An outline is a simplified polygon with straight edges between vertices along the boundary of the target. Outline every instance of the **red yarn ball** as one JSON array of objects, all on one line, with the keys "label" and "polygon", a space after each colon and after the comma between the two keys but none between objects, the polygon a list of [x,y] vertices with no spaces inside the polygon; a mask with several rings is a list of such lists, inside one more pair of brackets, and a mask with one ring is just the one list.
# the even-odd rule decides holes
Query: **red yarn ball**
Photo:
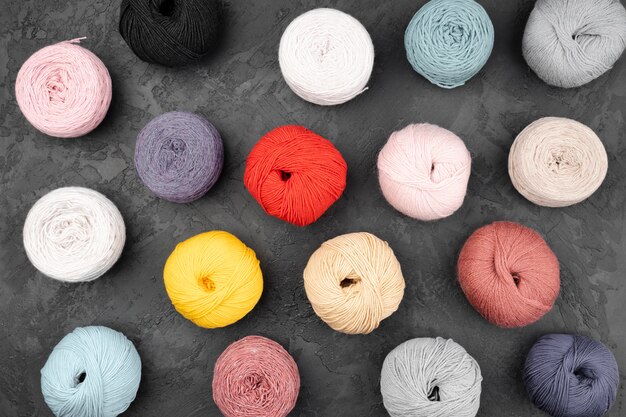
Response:
[{"label": "red yarn ball", "polygon": [[247,159],[244,180],[245,186],[267,213],[295,225],[306,226],[316,221],[341,196],[346,185],[347,165],[341,154],[330,141],[301,126],[291,125],[276,128],[261,138],[253,148]]},{"label": "red yarn ball", "polygon": [[558,259],[539,233],[527,227],[511,222],[494,222],[475,231],[466,242],[461,251],[458,261],[458,278],[463,291],[471,304],[485,319],[501,327],[509,328],[525,326],[538,320],[551,309],[560,289],[560,276]]},{"label": "red yarn ball", "polygon": [[216,362],[212,384],[214,400],[220,410],[225,417],[286,417],[295,406],[300,388],[300,377],[296,363],[287,351],[279,344],[269,339],[259,336],[248,336],[233,343],[222,353]]}]

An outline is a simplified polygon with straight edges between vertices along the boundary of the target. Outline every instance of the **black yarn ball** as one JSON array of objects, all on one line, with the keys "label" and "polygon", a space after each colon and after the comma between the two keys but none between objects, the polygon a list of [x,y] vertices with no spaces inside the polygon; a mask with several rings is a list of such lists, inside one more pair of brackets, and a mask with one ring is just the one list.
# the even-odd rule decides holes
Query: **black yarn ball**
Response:
[{"label": "black yarn ball", "polygon": [[144,61],[171,67],[187,65],[196,62],[213,50],[217,43],[219,31],[221,10],[218,0],[123,0],[121,6],[119,28],[120,34],[138,57]]}]

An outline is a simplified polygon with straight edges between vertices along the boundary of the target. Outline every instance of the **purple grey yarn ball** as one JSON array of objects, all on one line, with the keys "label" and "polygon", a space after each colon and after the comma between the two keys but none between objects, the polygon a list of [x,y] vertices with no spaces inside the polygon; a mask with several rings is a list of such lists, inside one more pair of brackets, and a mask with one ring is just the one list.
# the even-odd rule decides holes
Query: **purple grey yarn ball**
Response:
[{"label": "purple grey yarn ball", "polygon": [[209,121],[195,114],[184,112],[169,112],[154,118],[140,132],[137,139],[134,159],[137,172],[142,181],[156,196],[172,202],[181,203],[188,203],[199,199],[215,184],[222,170],[224,155],[222,139],[218,131]]},{"label": "purple grey yarn ball", "polygon": [[549,334],[540,338],[532,347],[527,357],[523,372],[525,386],[531,399],[537,407],[555,417],[600,417],[610,409],[616,397],[619,380],[618,367],[613,353],[601,343],[584,336],[565,334]]}]

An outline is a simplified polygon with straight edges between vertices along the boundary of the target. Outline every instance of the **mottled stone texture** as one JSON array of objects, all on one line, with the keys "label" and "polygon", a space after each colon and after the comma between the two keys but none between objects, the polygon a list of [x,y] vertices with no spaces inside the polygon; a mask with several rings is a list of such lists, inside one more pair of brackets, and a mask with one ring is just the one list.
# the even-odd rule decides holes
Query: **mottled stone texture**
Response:
[{"label": "mottled stone texture", "polygon": [[[218,416],[218,411],[211,399],[212,368],[217,356],[231,341],[255,333],[277,340],[294,355],[302,376],[302,390],[293,416],[385,416],[379,389],[379,374],[384,356],[394,347],[412,336],[449,336],[464,346],[480,363],[485,379],[479,416],[544,416],[528,400],[521,381],[521,369],[527,350],[545,332],[578,332],[601,340],[613,350],[624,375],[626,371],[625,197],[626,175],[626,59],[622,59],[610,73],[584,87],[568,91],[546,86],[527,68],[520,52],[523,27],[534,2],[529,0],[481,0],[496,26],[495,49],[486,67],[468,85],[450,91],[437,88],[413,72],[405,58],[402,44],[404,27],[424,0],[347,0],[323,2],[356,16],[371,33],[377,54],[369,91],[343,106],[325,108],[306,103],[292,93],[281,78],[276,54],[280,35],[291,19],[322,2],[299,0],[227,1],[225,31],[220,49],[206,61],[190,68],[170,69],[144,63],[135,57],[117,32],[118,0],[0,0],[0,354],[0,416],[50,416],[39,389],[39,371],[53,346],[76,326],[100,324],[122,331],[136,344],[145,366],[138,397],[124,416]],[[554,309],[538,323],[518,330],[502,330],[486,322],[468,304],[455,279],[455,261],[461,245],[475,228],[500,218],[520,222],[541,232],[562,262],[562,289]],[[301,274],[309,256],[324,240],[353,231],[369,231],[390,242],[400,261],[407,281],[406,296],[398,311],[370,336],[349,336],[334,332],[315,316],[305,296]],[[126,221],[128,237],[124,255],[114,268],[94,283],[67,286],[44,277],[29,264],[22,247],[21,230],[28,208],[48,190],[68,185],[88,186],[106,194],[120,209]],[[289,123],[303,124],[333,141],[349,163],[348,185],[344,196],[314,225],[301,229],[267,216],[242,186],[245,157],[259,137],[274,127]],[[258,252],[265,277],[265,294],[252,313],[237,324],[218,330],[202,330],[180,316],[171,306],[162,284],[162,266],[177,242],[211,228],[229,230]],[[109,68],[115,89],[111,110],[101,126],[87,137],[72,140],[47,138],[28,125],[16,106],[13,86],[20,64],[36,50],[51,43],[87,35],[83,45],[96,53]],[[442,221],[422,223],[400,215],[386,203],[377,187],[375,157],[391,132],[413,122],[436,123],[462,136],[474,158],[466,204],[454,215]],[[609,173],[603,186],[588,201],[565,209],[540,208],[526,201],[513,188],[507,174],[507,153],[516,134],[529,123],[543,115],[575,118],[593,128],[603,140],[609,155]],[[223,175],[209,195],[192,204],[178,205],[154,198],[139,180],[132,165],[136,133],[153,117],[171,110],[197,112],[212,121],[223,135],[227,157]],[[610,417],[626,415],[626,390],[623,383]]]}]

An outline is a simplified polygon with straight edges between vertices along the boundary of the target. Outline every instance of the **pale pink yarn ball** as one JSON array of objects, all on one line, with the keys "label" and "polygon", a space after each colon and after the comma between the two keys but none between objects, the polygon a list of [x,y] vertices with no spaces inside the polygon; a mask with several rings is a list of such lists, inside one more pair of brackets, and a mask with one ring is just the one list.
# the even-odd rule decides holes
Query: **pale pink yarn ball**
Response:
[{"label": "pale pink yarn ball", "polygon": [[379,183],[384,196],[394,208],[406,215],[419,220],[428,221],[448,217],[461,207],[464,199],[471,170],[471,156],[463,141],[452,132],[432,124],[412,124],[392,134],[378,156]]},{"label": "pale pink yarn ball", "polygon": [[17,76],[15,85],[16,99],[20,109],[28,121],[38,130],[50,136],[65,138],[71,138],[83,136],[97,127],[105,117],[111,101],[112,93],[112,84],[108,70],[101,60],[90,51],[78,45],[80,39],[70,40],[45,47],[34,53],[22,66]]}]

